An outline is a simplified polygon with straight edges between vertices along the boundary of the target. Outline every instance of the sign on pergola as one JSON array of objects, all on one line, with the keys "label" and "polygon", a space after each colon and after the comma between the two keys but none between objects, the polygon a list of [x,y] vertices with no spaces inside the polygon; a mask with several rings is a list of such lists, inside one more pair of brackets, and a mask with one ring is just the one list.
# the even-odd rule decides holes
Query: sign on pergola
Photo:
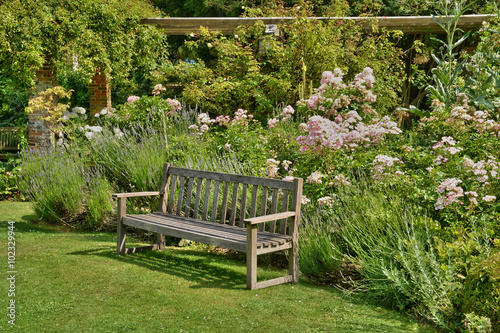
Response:
[{"label": "sign on pergola", "polygon": [[[233,34],[237,27],[243,25],[252,25],[260,20],[266,25],[277,25],[288,24],[297,18],[291,17],[273,17],[251,18],[247,17],[203,18],[167,17],[169,18],[146,18],[141,20],[141,24],[154,25],[164,29],[167,34],[172,35],[181,35],[199,32],[200,27],[205,27],[211,30],[216,30],[228,35]],[[334,21],[346,21],[351,20],[357,22],[364,30],[369,31],[371,28],[371,20],[377,20],[379,28],[385,28],[388,30],[400,30],[405,34],[440,33],[444,33],[443,30],[432,16],[405,16],[402,17],[310,17],[309,20]],[[484,21],[488,21],[498,16],[496,15],[483,14],[485,15],[464,15],[460,17],[457,27],[465,31],[474,30],[478,30]],[[452,17],[435,17],[442,22],[450,19]]]}]

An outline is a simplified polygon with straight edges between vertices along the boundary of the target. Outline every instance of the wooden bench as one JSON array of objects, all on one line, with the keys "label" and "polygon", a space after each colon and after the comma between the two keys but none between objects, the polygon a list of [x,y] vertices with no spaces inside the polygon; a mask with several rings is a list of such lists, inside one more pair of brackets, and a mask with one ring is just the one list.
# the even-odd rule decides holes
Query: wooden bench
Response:
[{"label": "wooden bench", "polygon": [[19,152],[18,135],[19,127],[0,127],[0,159],[5,159],[10,154],[14,154]]},{"label": "wooden bench", "polygon": [[[202,171],[176,167],[166,162],[164,166],[162,184],[159,192],[117,193],[113,195],[118,201],[117,254],[122,255],[145,250],[165,249],[165,235],[181,238],[243,252],[246,252],[247,270],[247,288],[251,290],[289,282],[298,283],[298,227],[299,223],[303,181],[299,178],[289,181],[214,172]],[[257,255],[288,249],[289,267],[289,275],[257,283]],[[150,214],[134,215],[126,214],[126,199],[130,197],[151,196],[160,195],[158,211]],[[158,234],[157,244],[141,247],[125,248],[126,235],[124,226],[130,226],[150,231]]]}]

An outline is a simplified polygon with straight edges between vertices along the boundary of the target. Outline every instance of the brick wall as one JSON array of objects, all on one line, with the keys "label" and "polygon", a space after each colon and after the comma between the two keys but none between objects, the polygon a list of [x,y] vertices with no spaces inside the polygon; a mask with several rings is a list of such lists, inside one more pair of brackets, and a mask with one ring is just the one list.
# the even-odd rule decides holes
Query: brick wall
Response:
[{"label": "brick wall", "polygon": [[93,77],[89,86],[90,100],[90,114],[92,115],[99,112],[104,108],[111,109],[111,94],[109,82],[105,75],[98,71]]},{"label": "brick wall", "polygon": [[[34,148],[38,148],[50,145],[53,145],[54,140],[52,133],[49,128],[50,124],[40,118],[47,116],[42,110],[35,110],[34,112],[29,114],[28,131],[28,142],[30,147]],[[44,65],[36,73],[35,95],[40,92],[56,85],[56,72],[50,57],[48,57]]]}]

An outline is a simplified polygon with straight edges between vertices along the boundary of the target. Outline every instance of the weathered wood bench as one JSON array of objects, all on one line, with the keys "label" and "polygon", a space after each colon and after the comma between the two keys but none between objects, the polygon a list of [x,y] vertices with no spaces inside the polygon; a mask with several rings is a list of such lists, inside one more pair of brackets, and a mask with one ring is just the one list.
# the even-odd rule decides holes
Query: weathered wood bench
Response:
[{"label": "weathered wood bench", "polygon": [[[247,270],[247,289],[256,289],[289,282],[298,283],[298,223],[299,225],[303,181],[299,178],[289,181],[214,172],[202,171],[176,167],[166,162],[164,166],[162,184],[159,192],[117,193],[113,195],[118,201],[117,254],[122,255],[147,250],[165,249],[165,235],[181,238],[243,252],[246,252]],[[257,283],[257,255],[288,249],[289,267],[289,275]],[[160,195],[158,211],[150,214],[134,215],[126,214],[126,199],[130,197],[151,196]],[[125,248],[126,237],[125,225],[150,231],[158,234],[157,244],[133,248]]]},{"label": "weathered wood bench", "polygon": [[6,158],[10,154],[14,154],[19,152],[18,134],[19,128],[17,127],[0,127],[0,160]]}]

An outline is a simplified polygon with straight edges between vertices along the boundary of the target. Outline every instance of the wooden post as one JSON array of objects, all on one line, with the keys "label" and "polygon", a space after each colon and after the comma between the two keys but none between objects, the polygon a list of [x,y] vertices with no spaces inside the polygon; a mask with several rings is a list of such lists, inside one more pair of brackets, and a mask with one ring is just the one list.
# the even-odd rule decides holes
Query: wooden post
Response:
[{"label": "wooden post", "polygon": [[301,208],[302,194],[302,190],[303,180],[300,178],[294,178],[294,194],[292,202],[292,207],[296,214],[293,218],[293,222],[290,226],[290,235],[292,235],[292,242],[293,246],[289,251],[289,273],[292,277],[293,283],[299,283],[299,266],[298,243],[298,234]]},{"label": "wooden post", "polygon": [[126,250],[125,249],[126,235],[123,223],[122,224],[122,219],[126,214],[126,197],[119,197],[118,200],[118,206],[117,229],[117,254],[120,255],[124,255]]},{"label": "wooden post", "polygon": [[[167,208],[166,206],[168,198],[168,190],[170,179],[168,172],[171,165],[170,163],[165,163],[163,169],[162,183],[160,189],[160,194],[158,211],[165,213]],[[160,250],[165,250],[165,235],[158,233],[157,236],[157,243]]]},{"label": "wooden post", "polygon": [[247,268],[247,289],[252,290],[256,289],[257,281],[257,225],[247,224],[247,256],[246,260]]},{"label": "wooden post", "polygon": [[157,235],[157,239],[158,249],[161,250],[165,250],[165,235],[163,234],[158,233]]}]

